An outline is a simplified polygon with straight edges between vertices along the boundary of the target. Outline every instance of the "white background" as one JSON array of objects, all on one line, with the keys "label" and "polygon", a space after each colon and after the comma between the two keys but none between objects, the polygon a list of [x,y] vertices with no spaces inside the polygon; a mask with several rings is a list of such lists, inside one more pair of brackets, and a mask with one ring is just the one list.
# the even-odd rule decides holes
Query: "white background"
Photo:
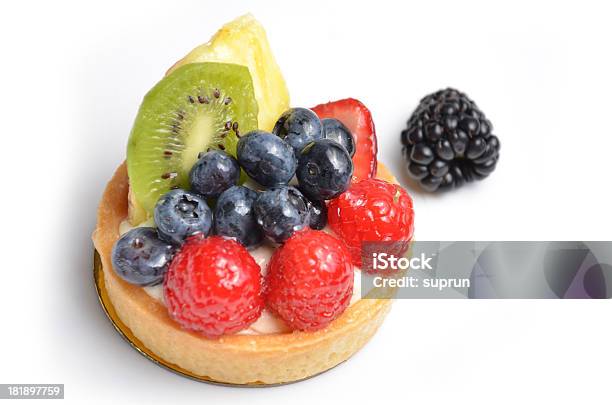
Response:
[{"label": "white background", "polygon": [[233,389],[196,383],[160,369],[132,350],[114,331],[100,310],[92,283],[90,234],[94,227],[96,206],[106,181],[124,157],[126,141],[141,98],[171,64],[229,20],[251,10],[265,27],[292,94],[292,105],[307,106],[346,96],[358,97],[371,108],[379,135],[380,156],[406,185],[399,148],[399,132],[422,95],[449,85],[467,92],[489,116],[502,143],[501,160],[491,178],[447,195],[423,195],[412,189],[416,210],[416,235],[420,240],[489,239],[583,240],[611,239],[610,190],[612,75],[610,11],[600,2],[428,2],[342,1],[262,2],[201,1],[4,2],[0,9],[1,174],[4,185],[1,198],[0,383],[65,383],[67,403],[94,401],[165,403],[389,403],[566,403],[609,402],[609,366],[612,360],[609,302],[543,301],[398,301],[376,338],[350,361],[316,379],[273,389]]}]

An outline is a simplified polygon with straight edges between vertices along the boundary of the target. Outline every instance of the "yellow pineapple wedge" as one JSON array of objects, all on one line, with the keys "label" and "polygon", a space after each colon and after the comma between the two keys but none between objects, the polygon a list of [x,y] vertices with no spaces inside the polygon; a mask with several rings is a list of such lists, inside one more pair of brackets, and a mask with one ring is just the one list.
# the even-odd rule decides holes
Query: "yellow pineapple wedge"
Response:
[{"label": "yellow pineapple wedge", "polygon": [[250,72],[259,109],[258,118],[259,129],[270,131],[281,114],[289,108],[289,93],[283,77],[270,48],[264,28],[251,14],[246,14],[224,25],[211,39],[208,43],[198,46],[171,67],[166,74],[185,64],[197,62],[219,62],[232,63],[247,66]]}]

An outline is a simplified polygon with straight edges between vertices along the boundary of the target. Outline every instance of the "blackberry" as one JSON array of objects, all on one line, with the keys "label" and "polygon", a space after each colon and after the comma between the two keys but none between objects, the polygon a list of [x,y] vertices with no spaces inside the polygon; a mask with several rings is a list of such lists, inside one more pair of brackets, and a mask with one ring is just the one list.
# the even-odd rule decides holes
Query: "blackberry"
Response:
[{"label": "blackberry", "polygon": [[500,143],[498,138],[492,134],[492,124],[479,109],[473,101],[464,94],[452,88],[448,88],[431,94],[423,98],[407,123],[407,128],[402,131],[401,136],[403,147],[402,152],[407,161],[407,173],[420,183],[421,187],[427,191],[445,190],[461,186],[467,182],[484,178],[494,171],[499,157]]}]

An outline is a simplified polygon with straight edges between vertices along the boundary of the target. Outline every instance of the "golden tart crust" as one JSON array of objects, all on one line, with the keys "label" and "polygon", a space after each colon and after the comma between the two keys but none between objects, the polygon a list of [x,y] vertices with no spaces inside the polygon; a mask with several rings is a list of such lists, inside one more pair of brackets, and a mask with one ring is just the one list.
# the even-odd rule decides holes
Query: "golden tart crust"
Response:
[{"label": "golden tart crust", "polygon": [[[105,190],[98,210],[97,225],[93,235],[94,244],[101,258],[105,289],[118,317],[147,348],[162,359],[204,379],[223,383],[238,384],[278,384],[300,380],[325,371],[346,360],[364,346],[375,333],[389,311],[392,303],[391,299],[361,299],[352,305],[326,328],[315,332],[296,332],[262,335],[229,335],[213,340],[183,329],[169,317],[164,306],[145,292],[141,287],[134,286],[122,280],[112,271],[111,258],[112,247],[119,236],[119,225],[128,215],[128,180],[125,162],[117,170]],[[397,182],[391,173],[379,162],[377,177],[393,182]]]}]

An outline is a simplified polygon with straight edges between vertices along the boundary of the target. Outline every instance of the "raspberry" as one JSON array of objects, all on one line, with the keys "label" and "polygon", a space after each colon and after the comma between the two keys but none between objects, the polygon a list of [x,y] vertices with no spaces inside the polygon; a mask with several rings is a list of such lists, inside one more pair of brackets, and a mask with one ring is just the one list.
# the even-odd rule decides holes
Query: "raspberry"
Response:
[{"label": "raspberry", "polygon": [[293,329],[311,331],[322,329],[343,313],[348,306],[352,295],[354,275],[349,253],[344,244],[335,237],[322,231],[306,230],[293,234],[283,246],[276,250],[270,261],[266,278],[266,302],[269,308],[279,316]]},{"label": "raspberry", "polygon": [[195,236],[188,239],[180,251],[175,256],[164,279],[164,297],[170,316],[184,328],[198,332],[210,338],[237,332],[245,328],[258,319],[264,306],[262,290],[260,267],[246,249],[236,241],[216,236],[206,238]]},{"label": "raspberry", "polygon": [[351,254],[354,265],[362,267],[362,252],[363,242],[390,242],[385,244],[388,253],[398,256],[405,254],[414,231],[413,221],[414,217],[412,200],[405,190],[398,185],[389,183],[379,179],[366,179],[354,184],[344,193],[329,203],[328,208],[328,222],[332,230],[344,240]]}]

